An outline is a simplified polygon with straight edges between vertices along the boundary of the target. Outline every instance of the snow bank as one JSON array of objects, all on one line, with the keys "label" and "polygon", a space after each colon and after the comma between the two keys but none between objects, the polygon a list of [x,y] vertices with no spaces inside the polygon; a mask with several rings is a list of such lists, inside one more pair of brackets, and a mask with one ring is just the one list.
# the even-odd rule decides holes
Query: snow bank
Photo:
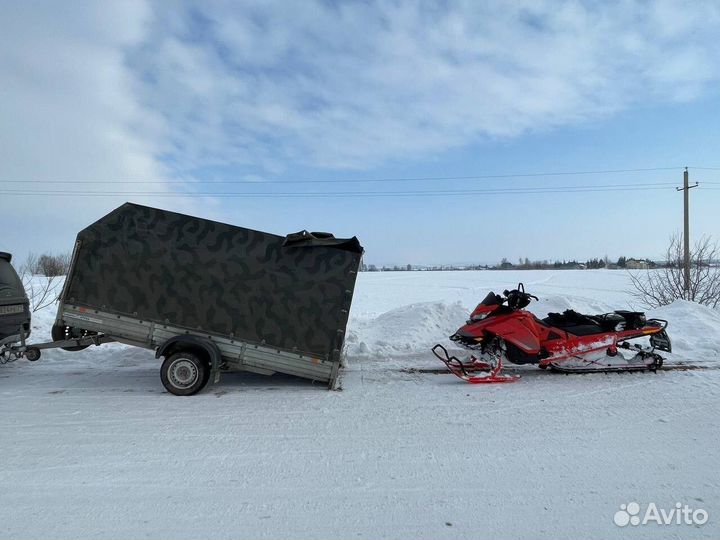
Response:
[{"label": "snow bank", "polygon": [[[400,355],[429,354],[429,348],[437,342],[449,344],[448,337],[464,324],[473,308],[465,306],[460,302],[446,302],[439,301],[408,304],[390,310],[378,316],[354,316],[350,321],[346,343],[346,358],[359,357],[389,358]],[[720,362],[720,311],[688,301],[679,300],[670,305],[647,312],[647,316],[668,320],[668,333],[673,344],[673,354],[669,359],[697,363]],[[569,309],[588,314],[608,313],[623,307],[590,298],[571,295],[549,295],[541,298],[527,308],[542,319],[550,312],[562,312]]]},{"label": "snow bank", "polygon": [[647,312],[648,317],[653,317],[667,320],[669,324],[667,332],[672,342],[674,356],[678,359],[687,360],[696,363],[714,362],[720,361],[720,310],[714,309],[687,300],[676,300],[672,304]]},{"label": "snow bank", "polygon": [[413,354],[421,351],[427,352],[431,346],[440,341],[444,341],[464,323],[468,316],[468,310],[459,302],[452,303],[438,302],[426,302],[406,305],[393,309],[374,318],[354,319],[351,323],[346,342],[346,353],[348,357],[357,356],[366,356],[387,357],[398,354]]}]

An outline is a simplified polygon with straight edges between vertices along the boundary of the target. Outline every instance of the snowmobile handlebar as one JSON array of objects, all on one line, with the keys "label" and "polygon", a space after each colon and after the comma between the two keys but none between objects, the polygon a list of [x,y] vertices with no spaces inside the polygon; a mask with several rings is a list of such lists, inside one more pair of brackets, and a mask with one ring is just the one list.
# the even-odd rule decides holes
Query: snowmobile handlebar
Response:
[{"label": "snowmobile handlebar", "polygon": [[539,301],[539,297],[525,292],[524,284],[521,281],[516,289],[510,291],[506,290],[503,293],[506,298],[509,307],[513,309],[521,309],[527,306],[532,299]]}]

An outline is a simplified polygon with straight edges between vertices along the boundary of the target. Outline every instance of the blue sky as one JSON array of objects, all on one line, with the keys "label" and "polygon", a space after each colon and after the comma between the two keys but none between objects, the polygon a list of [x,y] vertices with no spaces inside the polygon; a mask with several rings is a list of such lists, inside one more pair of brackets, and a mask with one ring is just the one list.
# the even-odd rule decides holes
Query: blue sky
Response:
[{"label": "blue sky", "polygon": [[[669,185],[653,190],[569,193],[560,188],[576,186],[681,182],[683,165],[691,167],[691,178],[704,184],[692,193],[692,233],[720,236],[717,213],[720,191],[720,172],[692,167],[719,167],[720,119],[720,7],[714,2],[356,2],[157,2],[131,1],[58,5],[52,2],[7,3],[0,25],[0,193],[0,247],[22,256],[28,251],[68,251],[77,231],[127,199],[281,234],[303,229],[358,236],[366,248],[366,262],[380,264],[493,263],[503,258],[561,259],[627,255],[660,257],[670,236],[682,226],[682,196]],[[216,192],[303,193],[470,190],[557,186],[555,193],[395,197],[217,197]],[[364,179],[447,177],[664,167],[672,170],[590,175],[410,182],[357,182]],[[268,184],[268,180],[354,180],[346,183]],[[74,191],[90,192],[94,196],[59,196]],[[237,180],[253,184],[211,184]]]}]

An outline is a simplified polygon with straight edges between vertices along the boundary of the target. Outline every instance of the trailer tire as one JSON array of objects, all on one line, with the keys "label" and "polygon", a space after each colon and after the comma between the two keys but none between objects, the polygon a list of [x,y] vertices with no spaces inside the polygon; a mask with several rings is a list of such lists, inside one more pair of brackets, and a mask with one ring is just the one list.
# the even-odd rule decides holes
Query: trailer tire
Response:
[{"label": "trailer tire", "polygon": [[[74,338],[75,337],[81,337],[82,334],[88,335],[89,333],[69,326],[61,325],[53,325],[51,332],[52,341],[61,341]],[[81,351],[90,346],[88,345],[84,345],[82,346],[62,347],[62,350],[73,352]],[[79,331],[80,336],[76,335]]]},{"label": "trailer tire", "polygon": [[161,367],[160,373],[162,383],[168,392],[180,396],[187,396],[196,394],[205,387],[209,379],[209,369],[207,363],[195,353],[187,351],[180,351],[166,357]]},{"label": "trailer tire", "polygon": [[27,360],[31,362],[34,362],[40,359],[41,355],[41,350],[35,347],[30,347],[25,350],[24,355]]}]

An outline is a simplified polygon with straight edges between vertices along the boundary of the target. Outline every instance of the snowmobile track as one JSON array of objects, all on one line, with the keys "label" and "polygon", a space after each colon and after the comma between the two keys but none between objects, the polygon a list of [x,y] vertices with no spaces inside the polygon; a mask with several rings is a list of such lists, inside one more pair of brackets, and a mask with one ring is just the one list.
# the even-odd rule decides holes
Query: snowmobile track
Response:
[{"label": "snowmobile track", "polygon": [[[551,373],[569,375],[586,375],[600,373],[632,373],[645,372],[668,371],[684,371],[707,370],[720,370],[720,366],[712,366],[692,364],[665,364],[658,368],[611,370],[564,371],[550,368],[544,371]],[[401,368],[400,372],[412,374],[448,374],[449,370],[442,368]],[[523,375],[528,371],[522,370]]]}]

